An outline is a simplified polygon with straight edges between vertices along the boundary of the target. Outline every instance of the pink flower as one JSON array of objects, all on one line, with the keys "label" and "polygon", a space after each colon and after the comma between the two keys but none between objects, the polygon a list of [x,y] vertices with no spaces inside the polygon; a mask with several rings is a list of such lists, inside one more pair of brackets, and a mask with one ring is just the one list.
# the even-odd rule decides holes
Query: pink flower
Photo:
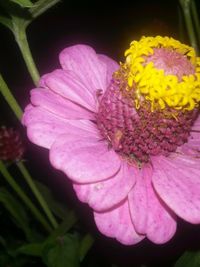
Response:
[{"label": "pink flower", "polygon": [[[157,244],[165,243],[175,235],[178,215],[184,220],[193,224],[200,224],[200,160],[199,156],[200,134],[200,119],[197,115],[197,104],[199,100],[187,93],[187,102],[182,94],[184,83],[181,84],[182,91],[172,93],[176,98],[176,102],[170,94],[171,90],[175,90],[184,79],[190,79],[197,83],[196,88],[200,88],[195,72],[187,46],[184,46],[188,53],[187,57],[179,52],[177,41],[170,39],[173,44],[163,46],[164,40],[160,37],[155,37],[158,44],[154,50],[154,54],[148,51],[153,46],[144,44],[141,63],[135,64],[134,53],[139,42],[135,42],[127,52],[127,59],[125,63],[120,65],[105,55],[96,54],[91,47],[84,45],[77,45],[64,49],[60,55],[60,63],[62,68],[45,75],[41,78],[39,86],[31,91],[31,103],[26,107],[23,118],[23,123],[27,128],[28,137],[34,143],[50,150],[50,162],[57,169],[61,170],[71,179],[75,191],[80,200],[89,204],[94,213],[94,219],[100,232],[109,237],[113,237],[125,245],[135,244],[146,238]],[[157,69],[155,73],[153,68],[146,71],[149,62],[153,62]],[[157,75],[154,79],[158,88],[153,91],[152,76]],[[140,77],[140,68],[144,72]],[[141,85],[147,81],[147,87]],[[156,90],[162,85],[161,91]],[[147,89],[150,83],[151,91]],[[175,82],[176,87],[171,86]],[[177,79],[173,80],[176,74]]]}]

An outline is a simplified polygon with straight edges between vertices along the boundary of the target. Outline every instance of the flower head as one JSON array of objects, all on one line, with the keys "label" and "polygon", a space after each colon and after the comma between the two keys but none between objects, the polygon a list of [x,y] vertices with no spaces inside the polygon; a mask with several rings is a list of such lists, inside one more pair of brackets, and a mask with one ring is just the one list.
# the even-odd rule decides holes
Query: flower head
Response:
[{"label": "flower head", "polygon": [[172,238],[176,230],[176,217],[178,216],[191,223],[200,223],[200,161],[199,157],[200,131],[199,103],[200,99],[200,59],[196,57],[193,49],[171,38],[159,36],[155,37],[144,37],[139,41],[132,42],[130,48],[125,52],[126,60],[119,65],[114,61],[106,56],[97,54],[91,47],[84,45],[78,45],[67,48],[60,53],[60,61],[62,68],[45,75],[41,79],[39,87],[31,91],[31,103],[26,107],[22,123],[27,126],[28,135],[31,141],[50,150],[50,161],[54,167],[61,170],[72,180],[74,189],[79,199],[92,207],[96,224],[99,230],[107,236],[115,238],[120,242],[127,245],[136,244],[146,237],[153,242],[159,244],[164,243]]}]

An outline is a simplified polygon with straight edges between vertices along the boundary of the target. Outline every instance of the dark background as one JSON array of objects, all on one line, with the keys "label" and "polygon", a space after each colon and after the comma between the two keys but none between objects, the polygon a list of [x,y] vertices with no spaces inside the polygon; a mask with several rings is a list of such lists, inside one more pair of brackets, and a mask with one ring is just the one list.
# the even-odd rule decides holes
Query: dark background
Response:
[{"label": "dark background", "polygon": [[[127,2],[122,0],[114,3],[107,1],[95,1],[73,2],[69,1],[63,1],[34,21],[29,27],[27,33],[30,46],[37,66],[41,75],[59,67],[58,56],[59,52],[64,48],[71,45],[79,43],[89,44],[94,47],[97,52],[105,54],[111,57],[117,61],[123,61],[123,53],[133,39],[138,39],[143,35],[149,36],[162,35],[167,35],[188,43],[187,35],[181,33],[178,1],[174,0],[162,1],[148,0]],[[99,258],[100,266],[106,266],[104,262],[115,263],[120,267],[133,266],[138,266],[136,264],[148,262],[152,267],[161,266],[167,266],[181,255],[185,249],[191,248],[194,249],[198,248],[198,241],[200,238],[200,231],[199,226],[193,226],[181,221],[179,222],[177,234],[169,243],[162,245],[156,245],[146,240],[135,246],[127,247],[121,245],[115,241],[108,238],[104,237],[97,231],[93,221],[91,210],[86,205],[79,203],[73,191],[70,183],[64,175],[50,166],[48,159],[48,151],[29,143],[25,136],[25,131],[15,118],[2,97],[0,96],[1,113],[0,114],[0,123],[9,126],[17,127],[22,133],[27,147],[27,151],[25,157],[29,168],[35,177],[49,186],[57,198],[71,206],[76,210],[84,229],[93,233],[96,239],[95,244],[89,254]],[[29,101],[29,92],[34,86],[25,66],[17,45],[14,40],[13,36],[7,29],[0,25],[0,70],[12,91],[23,109]]]}]

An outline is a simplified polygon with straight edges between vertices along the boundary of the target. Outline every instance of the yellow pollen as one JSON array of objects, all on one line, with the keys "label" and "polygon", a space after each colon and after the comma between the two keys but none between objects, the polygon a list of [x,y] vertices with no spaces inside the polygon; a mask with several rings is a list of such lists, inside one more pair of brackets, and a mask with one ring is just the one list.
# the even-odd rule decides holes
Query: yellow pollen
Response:
[{"label": "yellow pollen", "polygon": [[[126,88],[132,95],[135,102],[136,108],[139,108],[142,103],[145,99],[151,102],[152,110],[154,110],[156,106],[164,110],[168,106],[177,109],[193,110],[195,107],[199,106],[200,98],[200,58],[196,56],[194,49],[172,38],[157,36],[155,37],[143,37],[138,41],[131,41],[130,48],[125,51],[126,60],[125,64],[121,66],[126,72],[128,71],[127,77],[128,89]],[[165,48],[170,49],[186,57],[194,67],[195,74],[183,75],[180,80],[176,75],[170,74],[165,74],[165,70],[156,68],[153,62],[145,62],[145,58],[154,54],[154,48]]]}]

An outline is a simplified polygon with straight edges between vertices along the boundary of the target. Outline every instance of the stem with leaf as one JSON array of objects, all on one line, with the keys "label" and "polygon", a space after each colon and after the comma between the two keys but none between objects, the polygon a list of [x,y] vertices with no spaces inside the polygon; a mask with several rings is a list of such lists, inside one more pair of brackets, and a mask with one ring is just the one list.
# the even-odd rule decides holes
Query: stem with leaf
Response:
[{"label": "stem with leaf", "polygon": [[44,211],[49,220],[54,228],[57,228],[58,225],[57,222],[49,208],[46,202],[42,196],[38,189],[33,181],[33,180],[29,173],[24,164],[21,161],[17,163],[17,165],[24,178],[31,189],[33,193],[37,199]]},{"label": "stem with leaf", "polygon": [[[58,227],[57,226],[57,222],[51,211],[48,206],[45,200],[36,186],[33,179],[29,173],[25,166],[22,162],[18,162],[20,163],[17,163],[17,166],[31,189],[34,195],[40,204],[49,220],[54,228]],[[22,111],[19,105],[9,89],[1,74],[0,75],[0,91],[6,100],[8,104],[13,111],[17,118],[20,120],[22,116]]]},{"label": "stem with leaf", "polygon": [[26,20],[24,23],[25,26],[27,27],[33,20],[34,19],[36,18],[55,5],[62,0],[38,0],[36,4],[33,7],[29,8],[29,13],[31,14],[31,18],[30,20]]},{"label": "stem with leaf", "polygon": [[24,20],[16,17],[13,17],[13,32],[17,43],[19,47],[25,62],[28,70],[35,85],[37,86],[39,79],[39,73],[37,69],[31,53],[28,41],[27,42],[26,28],[24,24]]},{"label": "stem with leaf", "polygon": [[7,102],[10,107],[13,111],[18,119],[20,120],[22,116],[22,110],[18,103],[17,102],[15,98],[9,89],[1,74],[0,75],[0,91],[4,98]]},{"label": "stem with leaf", "polygon": [[51,232],[52,230],[51,226],[49,224],[46,220],[46,219],[41,213],[38,209],[33,203],[29,197],[25,194],[21,188],[16,182],[14,178],[12,176],[8,171],[6,167],[2,161],[0,161],[0,172],[2,175],[12,188],[15,191],[32,213],[43,226],[46,230],[47,232]]}]

